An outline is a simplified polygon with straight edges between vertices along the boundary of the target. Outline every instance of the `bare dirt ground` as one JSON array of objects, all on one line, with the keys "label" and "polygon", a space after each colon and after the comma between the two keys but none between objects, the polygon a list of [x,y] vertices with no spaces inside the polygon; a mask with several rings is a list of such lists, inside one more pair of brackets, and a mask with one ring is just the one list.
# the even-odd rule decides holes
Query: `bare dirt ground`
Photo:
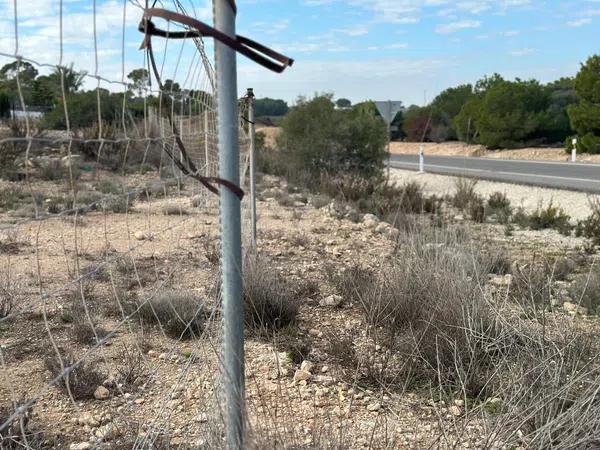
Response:
[{"label": "bare dirt ground", "polygon": [[[143,298],[168,289],[191,291],[204,298],[211,309],[217,271],[206,244],[214,240],[218,231],[217,200],[209,196],[201,207],[191,206],[190,197],[198,191],[193,186],[164,198],[135,203],[127,214],[88,213],[75,225],[73,216],[36,221],[16,217],[10,212],[1,215],[2,241],[15,244],[1,249],[2,264],[21,285],[17,316],[0,324],[3,381],[0,385],[0,405],[36,398],[29,419],[34,429],[56,437],[54,448],[127,448],[125,439],[170,435],[171,446],[182,448],[222,448],[219,415],[222,411],[216,384],[219,319],[209,322],[203,335],[187,341],[166,336],[161,328],[124,318],[118,307],[128,297]],[[347,448],[495,448],[484,443],[485,430],[477,420],[463,418],[464,409],[459,402],[433,401],[429,392],[397,392],[354,385],[329,358],[330,336],[363,328],[357,306],[350,303],[333,304],[326,300],[337,294],[325,274],[349,268],[358,261],[375,269],[394,251],[395,242],[390,227],[376,227],[340,216],[332,204],[316,209],[309,194],[295,193],[275,177],[262,177],[259,202],[259,251],[270,260],[271,269],[298,283],[311,283],[301,306],[296,340],[303,348],[293,351],[287,342],[247,336],[246,382],[249,417],[257,448],[278,448],[276,439],[308,448],[325,448],[342,439]],[[489,224],[472,227],[479,245],[506,246],[519,258],[527,258],[534,250],[563,255],[577,251],[582,239],[561,237],[555,232],[518,232],[506,238],[500,225]],[[64,359],[68,349],[103,373],[105,392],[90,399],[71,401],[43,362],[49,356],[55,356],[57,347]],[[94,278],[94,289],[80,297],[95,314],[94,327],[112,335],[102,344],[74,342],[72,334],[74,324],[65,318],[70,294],[79,284],[72,282],[78,267],[106,268],[103,277]],[[424,182],[428,192],[440,193],[451,188],[439,175],[419,179],[411,172],[393,171],[397,180],[417,179]],[[121,351],[125,348],[140,357],[139,380],[125,384],[120,377],[132,359]],[[112,263],[130,254],[136,273],[123,273]],[[506,187],[514,198],[532,199],[526,188]],[[163,215],[165,203],[182,207],[180,215]],[[574,197],[555,199],[570,208]],[[479,184],[486,192],[503,187]],[[281,195],[292,199],[282,207]]]}]

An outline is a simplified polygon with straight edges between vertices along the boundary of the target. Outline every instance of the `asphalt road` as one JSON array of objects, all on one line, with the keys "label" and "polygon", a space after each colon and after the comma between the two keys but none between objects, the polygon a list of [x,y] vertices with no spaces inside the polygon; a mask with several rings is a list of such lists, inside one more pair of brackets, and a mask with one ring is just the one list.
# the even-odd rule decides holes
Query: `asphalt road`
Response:
[{"label": "asphalt road", "polygon": [[[425,156],[425,171],[430,173],[477,178],[488,180],[580,191],[600,193],[600,164],[577,163],[495,159],[471,157],[439,156]],[[418,170],[418,155],[391,155],[390,163],[392,168],[412,170]]]}]

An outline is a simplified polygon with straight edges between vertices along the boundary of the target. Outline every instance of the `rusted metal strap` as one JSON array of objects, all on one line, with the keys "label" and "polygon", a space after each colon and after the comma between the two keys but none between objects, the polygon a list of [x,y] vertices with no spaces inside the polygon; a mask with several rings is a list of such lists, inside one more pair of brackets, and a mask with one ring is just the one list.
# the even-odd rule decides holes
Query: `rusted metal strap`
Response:
[{"label": "rusted metal strap", "polygon": [[[244,195],[244,191],[237,185],[231,181],[216,177],[207,177],[200,175],[196,166],[188,154],[172,116],[169,110],[167,115],[174,135],[177,146],[181,154],[181,158],[176,157],[169,148],[165,147],[165,151],[171,159],[184,174],[197,180],[211,192],[219,195],[219,189],[214,185],[220,185],[225,187],[232,191],[241,201]],[[150,62],[151,67],[159,86],[161,93],[164,89],[155,59],[150,39],[148,40],[146,47]],[[185,162],[185,165],[181,160],[182,158]],[[204,162],[208,165],[208,160]]]},{"label": "rusted metal strap", "polygon": [[[144,16],[138,30],[145,34],[141,48],[148,48],[152,35],[172,39],[181,39],[201,37],[211,37],[226,45],[266,68],[275,72],[280,73],[293,64],[294,60],[248,38],[239,35],[233,38],[200,21],[188,16],[159,8],[149,8],[144,11]],[[179,23],[189,28],[189,30],[173,32],[157,28],[152,21],[153,16]],[[230,0],[234,8],[236,3]]]}]

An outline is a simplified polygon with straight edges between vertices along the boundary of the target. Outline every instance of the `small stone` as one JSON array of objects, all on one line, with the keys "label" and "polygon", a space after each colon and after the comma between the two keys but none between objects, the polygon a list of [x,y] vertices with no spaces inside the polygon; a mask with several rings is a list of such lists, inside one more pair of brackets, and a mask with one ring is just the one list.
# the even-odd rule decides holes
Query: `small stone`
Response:
[{"label": "small stone", "polygon": [[380,410],[381,408],[381,404],[379,403],[372,403],[367,406],[367,410],[370,412],[376,412]]},{"label": "small stone", "polygon": [[310,373],[313,371],[314,367],[314,363],[311,362],[307,360],[305,360],[301,363],[300,370],[305,371]]},{"label": "small stone", "polygon": [[580,306],[574,303],[568,301],[563,303],[563,309],[568,313],[572,315],[580,314],[581,315],[586,315],[588,311],[587,312],[587,308],[583,307]]},{"label": "small stone", "polygon": [[321,372],[323,373],[327,373],[329,371],[329,367],[328,366],[324,366],[321,368]]},{"label": "small stone", "polygon": [[94,397],[98,400],[105,400],[110,398],[110,392],[106,387],[102,386],[98,386],[94,393]]},{"label": "small stone", "polygon": [[452,415],[455,416],[459,416],[462,414],[461,409],[461,408],[455,405],[453,405],[448,408],[448,412]]},{"label": "small stone", "polygon": [[135,239],[140,241],[145,240],[147,239],[147,235],[141,231],[136,231],[134,234]]},{"label": "small stone", "polygon": [[82,443],[71,444],[69,447],[70,450],[87,450],[92,448],[92,444],[88,442],[80,442]]},{"label": "small stone", "polygon": [[336,307],[340,306],[343,300],[341,296],[333,294],[321,300],[320,299],[319,305],[325,307]]},{"label": "small stone", "polygon": [[296,371],[294,375],[294,380],[295,382],[306,381],[310,380],[311,376],[312,376],[310,372],[301,369]]},{"label": "small stone", "polygon": [[464,400],[460,399],[456,399],[455,401],[454,399],[454,405],[456,405],[456,406],[460,407],[464,406]]},{"label": "small stone", "polygon": [[147,354],[150,357],[156,357],[158,356],[158,352],[157,352],[153,350],[149,350]]}]

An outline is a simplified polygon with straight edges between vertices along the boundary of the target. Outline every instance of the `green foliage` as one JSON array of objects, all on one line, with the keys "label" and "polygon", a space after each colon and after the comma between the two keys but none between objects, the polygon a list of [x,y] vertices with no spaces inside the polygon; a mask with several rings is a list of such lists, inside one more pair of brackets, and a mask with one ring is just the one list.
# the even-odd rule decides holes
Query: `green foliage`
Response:
[{"label": "green foliage", "polygon": [[503,81],[495,83],[486,93],[481,104],[480,114],[477,120],[477,126],[480,142],[490,148],[514,148],[526,145],[529,141],[541,137],[540,132],[542,124],[547,120],[546,110],[549,105],[549,95],[537,81],[517,81]]},{"label": "green foliage", "polygon": [[348,108],[352,106],[352,104],[350,100],[345,98],[341,98],[336,101],[336,106],[339,108]]},{"label": "green foliage", "polygon": [[11,109],[11,104],[10,97],[6,92],[2,91],[0,91],[0,119],[5,119],[10,117]]},{"label": "green foliage", "polygon": [[11,104],[20,105],[21,101],[19,95],[20,91],[26,104],[30,104],[31,100],[32,90],[34,81],[38,73],[37,69],[29,62],[16,60],[3,66],[0,70],[0,87],[10,98]]},{"label": "green foliage", "polygon": [[[580,100],[579,104],[569,106],[568,113],[572,127],[577,133],[579,138],[578,145],[578,150],[582,152],[593,153],[600,153],[600,55],[594,55],[587,60],[582,66],[575,79],[575,89]],[[567,149],[570,151],[571,139],[567,139]]]},{"label": "green foliage", "polygon": [[474,94],[472,85],[466,84],[444,90],[434,99],[431,105],[436,113],[436,120],[433,125],[433,129],[444,127],[447,134],[445,139],[454,140],[458,139],[458,133],[453,119],[460,113],[464,105],[472,98]]},{"label": "green foliage", "polygon": [[130,72],[127,76],[127,78],[132,81],[129,85],[129,89],[135,93],[136,93],[139,98],[143,95],[145,87],[147,86],[149,79],[149,74],[147,69],[141,68],[140,69],[136,69]]},{"label": "green foliage", "polygon": [[287,104],[284,100],[267,98],[255,99],[255,114],[257,117],[266,116],[283,116],[287,114],[289,110],[289,108]]},{"label": "green foliage", "polygon": [[[94,90],[92,91],[70,93],[66,96],[70,125],[71,128],[79,128],[90,127],[98,122],[98,93]],[[117,93],[111,93],[104,89],[100,89],[100,103],[101,109],[100,113],[103,121],[113,122],[120,118],[120,109],[122,108],[123,94]],[[59,103],[55,108],[44,116],[42,123],[43,127],[49,129],[66,129],[66,123],[64,107],[61,97]]]},{"label": "green foliage", "polygon": [[354,110],[336,110],[331,98],[326,96],[319,96],[309,100],[300,98],[297,104],[282,121],[282,132],[277,141],[283,158],[286,162],[291,173],[306,173],[313,177],[319,177],[322,172],[344,172],[359,173],[365,176],[377,176],[382,173],[383,163],[386,156],[387,133],[385,124],[377,117]]}]

